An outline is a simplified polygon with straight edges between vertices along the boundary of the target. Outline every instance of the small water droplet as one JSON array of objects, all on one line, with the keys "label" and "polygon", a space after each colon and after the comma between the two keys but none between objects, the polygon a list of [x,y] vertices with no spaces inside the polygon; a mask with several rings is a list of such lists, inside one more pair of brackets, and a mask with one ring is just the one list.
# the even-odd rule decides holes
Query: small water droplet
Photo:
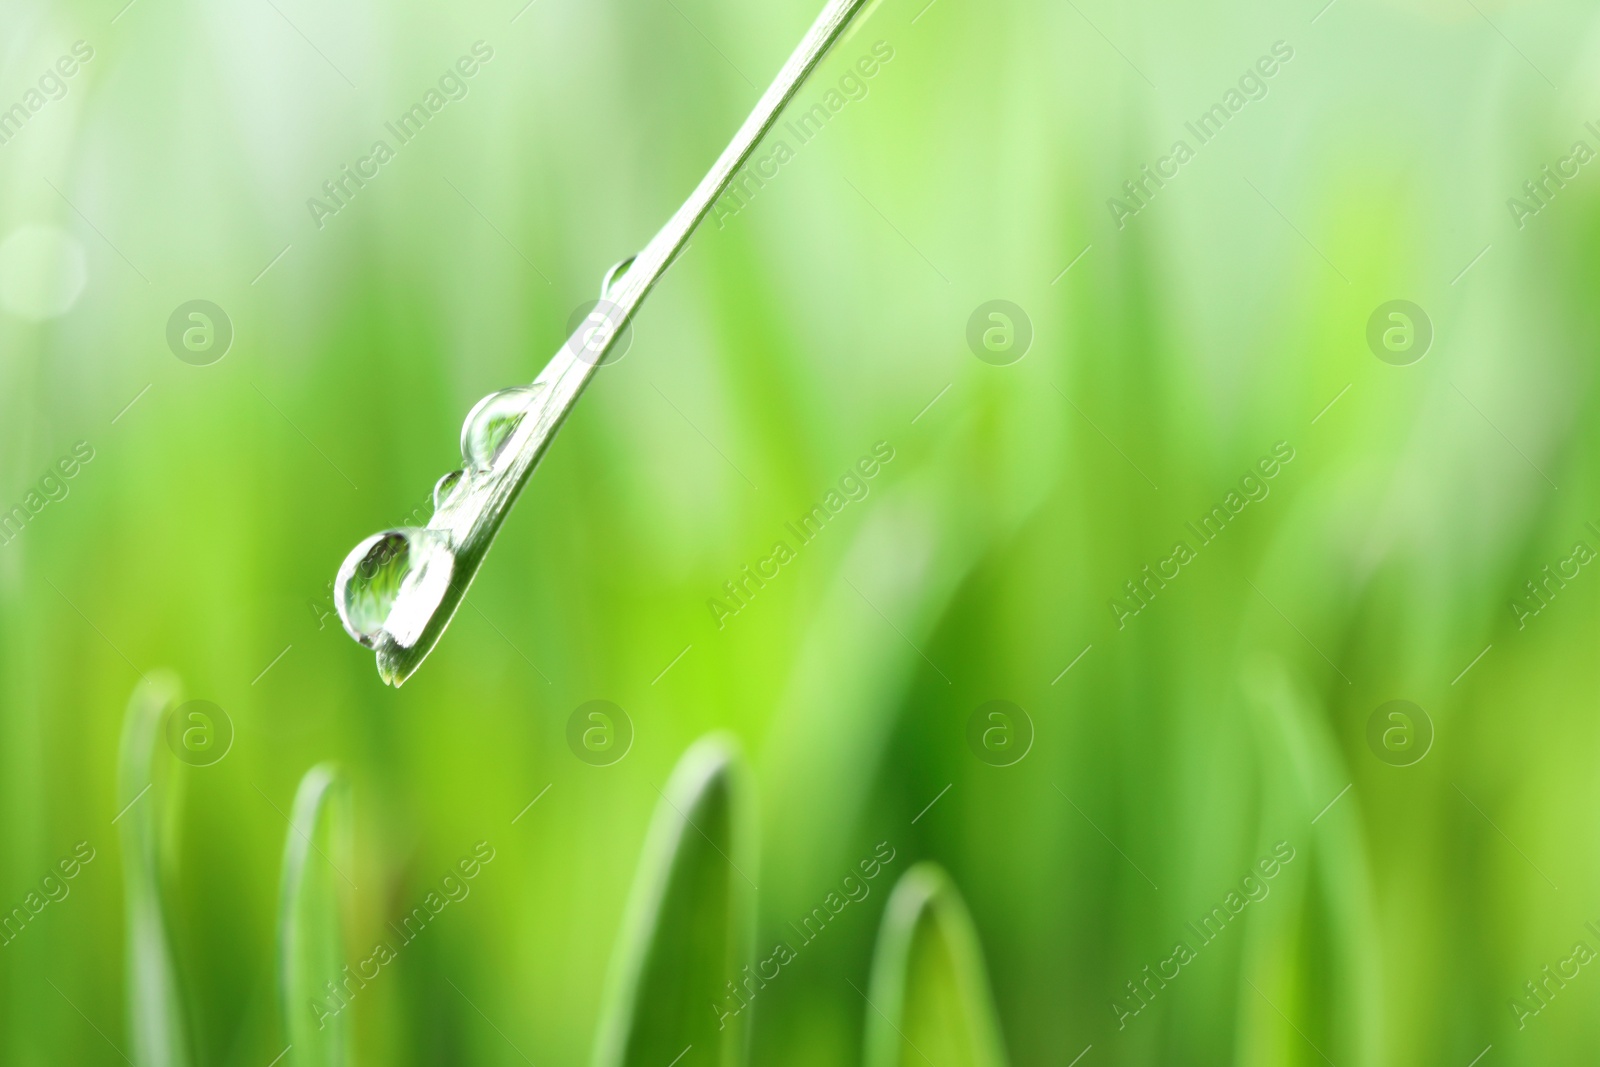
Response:
[{"label": "small water droplet", "polygon": [[469,413],[463,425],[461,446],[464,463],[468,469],[491,470],[501,449],[515,431],[542,389],[532,386],[520,386],[503,390],[483,398]]},{"label": "small water droplet", "polygon": [[602,298],[609,297],[613,290],[623,279],[636,260],[637,256],[629,256],[612,266],[603,278],[600,293]]},{"label": "small water droplet", "polygon": [[341,566],[336,583],[335,605],[349,635],[368,648],[376,647],[385,630],[404,646],[413,643],[448,587],[455,560],[443,532],[408,527],[375,535],[358,544]]},{"label": "small water droplet", "polygon": [[437,482],[433,492],[433,500],[436,511],[443,509],[447,501],[462,479],[465,472],[459,470],[448,473]]}]

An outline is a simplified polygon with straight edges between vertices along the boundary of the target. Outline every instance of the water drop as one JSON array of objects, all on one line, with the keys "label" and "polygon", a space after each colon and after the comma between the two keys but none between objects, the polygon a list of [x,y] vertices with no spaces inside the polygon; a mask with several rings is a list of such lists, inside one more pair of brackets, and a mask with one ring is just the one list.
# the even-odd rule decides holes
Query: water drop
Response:
[{"label": "water drop", "polygon": [[520,386],[503,390],[483,398],[469,413],[463,425],[461,444],[463,459],[468,469],[491,470],[500,451],[516,429],[542,389],[534,386]]},{"label": "water drop", "polygon": [[612,266],[607,272],[602,281],[600,292],[602,298],[608,298],[616,286],[620,283],[636,260],[637,256],[629,256]]},{"label": "water drop", "polygon": [[433,492],[433,499],[435,510],[442,510],[451,495],[463,478],[465,472],[459,470],[448,473],[437,482]]},{"label": "water drop", "polygon": [[445,535],[438,531],[410,528],[376,534],[357,545],[341,566],[336,583],[335,605],[348,633],[363,645],[374,649],[386,631],[403,646],[413,644],[448,588],[454,563]]}]

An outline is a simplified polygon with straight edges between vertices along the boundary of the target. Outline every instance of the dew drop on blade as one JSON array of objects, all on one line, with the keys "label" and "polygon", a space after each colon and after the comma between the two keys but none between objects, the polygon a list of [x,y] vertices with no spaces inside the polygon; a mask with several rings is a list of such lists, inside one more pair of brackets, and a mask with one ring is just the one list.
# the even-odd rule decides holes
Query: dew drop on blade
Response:
[{"label": "dew drop on blade", "polygon": [[609,297],[614,289],[624,278],[635,261],[636,256],[629,256],[612,266],[603,278],[600,293],[602,299]]},{"label": "dew drop on blade", "polygon": [[403,531],[391,531],[368,538],[353,549],[340,568],[336,582],[336,608],[348,633],[366,647],[374,647],[403,582],[411,567],[409,541]]},{"label": "dew drop on blade", "polygon": [[361,542],[343,562],[336,581],[335,606],[348,633],[366,647],[375,648],[386,631],[403,646],[414,643],[448,587],[455,562],[445,535],[437,531],[410,528],[380,533]]},{"label": "dew drop on blade", "polygon": [[462,480],[465,472],[459,470],[448,473],[437,482],[433,492],[433,500],[436,511],[443,509],[450,496]]},{"label": "dew drop on blade", "polygon": [[467,469],[490,470],[499,453],[532,405],[540,390],[531,386],[520,386],[503,390],[483,398],[468,415],[463,425],[461,444],[463,458]]}]

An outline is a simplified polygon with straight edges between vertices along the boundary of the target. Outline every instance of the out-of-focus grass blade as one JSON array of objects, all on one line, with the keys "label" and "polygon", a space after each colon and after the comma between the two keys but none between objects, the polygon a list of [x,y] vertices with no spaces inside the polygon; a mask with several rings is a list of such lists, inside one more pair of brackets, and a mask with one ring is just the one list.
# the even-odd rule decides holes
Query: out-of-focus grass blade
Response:
[{"label": "out-of-focus grass blade", "polygon": [[279,916],[279,977],[290,1063],[310,1067],[345,1067],[352,1063],[352,1018],[347,997],[353,992],[340,983],[345,963],[340,901],[352,854],[349,795],[347,780],[333,764],[315,765],[301,780],[291,814],[291,826],[285,842]]},{"label": "out-of-focus grass blade", "polygon": [[188,1067],[190,1060],[184,1006],[177,978],[162,887],[161,790],[156,787],[155,758],[165,712],[177,703],[181,682],[171,673],[152,672],[132,693],[124,721],[119,750],[117,821],[122,844],[126,921],[126,994],[134,1061],[137,1067]]},{"label": "out-of-focus grass blade", "polygon": [[752,854],[742,761],[729,741],[714,735],[694,744],[679,762],[655,810],[614,957],[597,1040],[595,1064],[604,1067],[740,1067],[745,1061],[745,1012],[721,1014],[728,1007],[738,1008],[730,985],[749,958],[752,929]]},{"label": "out-of-focus grass blade", "polygon": [[910,869],[898,883],[888,903],[876,947],[869,996],[865,1062],[868,1067],[1004,1067],[1006,1062],[977,935],[961,896],[941,867],[923,862]]},{"label": "out-of-focus grass blade", "polygon": [[[1280,900],[1252,915],[1241,965],[1235,1061],[1241,1065],[1321,1062],[1324,1055],[1338,1063],[1368,1064],[1380,1062],[1386,1044],[1380,996],[1382,965],[1368,847],[1360,818],[1361,794],[1355,787],[1357,772],[1347,765],[1315,694],[1277,657],[1261,656],[1244,672],[1244,688],[1258,723],[1264,773],[1263,848],[1281,833],[1296,848],[1296,876],[1279,879]],[[1306,829],[1284,824],[1283,814],[1298,809]]]}]

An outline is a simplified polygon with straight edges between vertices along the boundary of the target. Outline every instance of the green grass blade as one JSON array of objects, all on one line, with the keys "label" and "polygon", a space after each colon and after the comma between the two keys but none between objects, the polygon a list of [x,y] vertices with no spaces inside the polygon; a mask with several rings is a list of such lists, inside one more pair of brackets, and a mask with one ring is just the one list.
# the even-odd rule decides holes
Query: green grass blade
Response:
[{"label": "green grass blade", "polygon": [[[1265,773],[1263,845],[1282,833],[1297,850],[1295,877],[1279,879],[1282,901],[1252,917],[1241,966],[1236,1033],[1237,1065],[1283,1064],[1293,1055],[1320,1064],[1324,1055],[1338,1063],[1354,1065],[1380,1063],[1386,1042],[1381,998],[1382,954],[1368,846],[1361,816],[1361,769],[1347,764],[1317,693],[1277,657],[1261,656],[1245,676],[1245,693],[1256,715]],[[1283,813],[1298,810],[1307,830],[1285,829]]]},{"label": "green grass blade", "polygon": [[135,688],[129,703],[120,740],[117,799],[124,874],[126,930],[126,996],[134,1063],[139,1067],[187,1067],[191,1063],[183,999],[177,977],[162,881],[163,837],[160,828],[164,790],[157,788],[155,761],[165,713],[176,704],[181,685],[176,677],[166,673],[153,673]]},{"label": "green grass blade", "polygon": [[341,772],[332,764],[319,764],[305,774],[297,791],[285,842],[279,916],[280,989],[290,1064],[301,1067],[346,1067],[353,1062],[351,1050],[353,1023],[349,1002],[350,990],[343,984],[345,960],[341,914],[342,890],[352,851],[348,785]]},{"label": "green grass blade", "polygon": [[888,901],[875,952],[870,986],[865,1061],[868,1067],[920,1067],[929,1063],[944,1067],[1003,1067],[1006,1062],[979,942],[968,911],[948,875],[937,865],[922,862],[906,872]]},{"label": "green grass blade", "polygon": [[723,1016],[718,1010],[735,1005],[730,986],[750,957],[752,913],[750,848],[742,763],[731,743],[709,736],[692,746],[676,767],[653,817],[613,960],[610,988],[601,1018],[594,1063],[602,1067],[706,1067],[740,1067],[745,1061],[745,1028],[749,1011]]}]

